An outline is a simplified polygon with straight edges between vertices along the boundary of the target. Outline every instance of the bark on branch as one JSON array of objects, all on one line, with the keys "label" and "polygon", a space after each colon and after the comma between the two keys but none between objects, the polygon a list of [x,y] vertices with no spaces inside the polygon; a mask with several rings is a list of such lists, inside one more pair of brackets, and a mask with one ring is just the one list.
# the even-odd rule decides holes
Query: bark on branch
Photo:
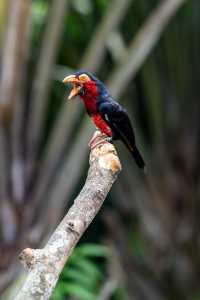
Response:
[{"label": "bark on branch", "polygon": [[[75,200],[74,203],[43,249],[32,249],[28,248],[22,251],[20,258],[22,262],[28,270],[28,274],[25,283],[14,300],[33,300],[41,299],[45,300],[49,298],[55,286],[59,276],[65,264],[73,249],[83,234],[98,212],[104,201],[121,168],[120,162],[115,149],[113,145],[105,141],[91,149],[90,158],[90,166],[85,185],[78,196]],[[98,131],[95,134],[100,142],[101,142],[103,137]]]}]

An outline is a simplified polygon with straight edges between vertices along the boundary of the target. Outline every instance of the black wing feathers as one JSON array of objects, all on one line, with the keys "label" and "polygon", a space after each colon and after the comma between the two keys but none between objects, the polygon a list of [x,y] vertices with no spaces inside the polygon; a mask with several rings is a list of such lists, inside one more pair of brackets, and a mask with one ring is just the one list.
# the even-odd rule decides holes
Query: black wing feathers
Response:
[{"label": "black wing feathers", "polygon": [[133,156],[137,164],[140,168],[144,168],[145,164],[144,161],[137,148],[136,149],[135,138],[133,128],[127,113],[125,109],[124,109],[116,102],[111,98],[111,100],[102,102],[103,103],[99,103],[99,112],[101,116],[111,129],[112,130],[114,139],[121,139],[127,147]]},{"label": "black wing feathers", "polygon": [[99,112],[101,116],[107,123],[112,130],[117,139],[122,139],[127,146],[131,148],[135,147],[135,139],[133,129],[128,116],[126,112],[118,103],[113,101],[114,102],[105,102],[99,105]]}]

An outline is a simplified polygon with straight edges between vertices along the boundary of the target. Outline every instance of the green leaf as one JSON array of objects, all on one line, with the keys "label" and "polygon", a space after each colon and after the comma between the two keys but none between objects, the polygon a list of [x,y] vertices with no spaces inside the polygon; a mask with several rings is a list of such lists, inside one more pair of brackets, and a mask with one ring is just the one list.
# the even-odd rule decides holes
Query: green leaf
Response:
[{"label": "green leaf", "polygon": [[66,283],[64,289],[66,294],[78,297],[78,299],[83,300],[94,300],[96,299],[96,295],[93,293],[92,293],[86,289],[74,283]]},{"label": "green leaf", "polygon": [[68,283],[69,281],[69,280],[78,284],[83,287],[87,288],[87,289],[91,290],[96,288],[98,282],[98,278],[97,277],[97,281],[95,277],[90,278],[92,277],[91,276],[84,274],[77,269],[73,268],[68,268],[68,269],[65,273],[64,278]]},{"label": "green leaf", "polygon": [[88,259],[84,258],[77,258],[77,259],[73,261],[73,265],[77,267],[78,269],[86,275],[93,276],[96,278],[100,279],[102,277],[102,273],[100,272],[98,267],[97,267],[95,263],[92,262]]},{"label": "green leaf", "polygon": [[83,245],[77,248],[75,253],[83,256],[98,257],[108,257],[110,253],[108,247],[100,245],[92,244],[93,243],[89,244],[90,243]]},{"label": "green leaf", "polygon": [[64,291],[63,293],[63,290],[61,286],[62,286],[62,283],[58,283],[58,284],[55,289],[51,297],[51,300],[63,300],[65,293]]},{"label": "green leaf", "polygon": [[32,3],[32,8],[31,13],[32,11],[32,17],[35,23],[35,25],[41,24],[45,18],[47,14],[48,8],[48,7],[47,3],[44,2],[34,1]]},{"label": "green leaf", "polygon": [[109,254],[108,248],[104,246],[93,244],[86,244],[78,247],[74,251],[68,262],[67,266],[63,270],[59,282],[55,290],[59,290],[59,293],[55,294],[53,300],[62,300],[67,295],[65,294],[75,296],[80,298],[77,299],[83,300],[88,299],[88,300],[97,298],[95,296],[98,286],[103,275],[99,266],[97,262],[92,259],[98,257],[103,258],[107,257]]}]

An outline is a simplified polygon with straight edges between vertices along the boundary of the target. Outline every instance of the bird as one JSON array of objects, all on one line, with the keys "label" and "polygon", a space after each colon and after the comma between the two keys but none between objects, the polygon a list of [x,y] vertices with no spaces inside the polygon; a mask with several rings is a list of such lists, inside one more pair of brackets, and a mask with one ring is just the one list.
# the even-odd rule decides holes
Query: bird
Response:
[{"label": "bird", "polygon": [[67,76],[63,79],[63,84],[72,84],[72,89],[67,99],[71,99],[78,95],[83,102],[85,107],[88,114],[95,126],[99,129],[101,133],[105,135],[107,139],[107,141],[112,142],[116,140],[121,140],[129,150],[136,163],[139,168],[144,170],[145,166],[145,162],[136,145],[134,130],[127,112],[119,103],[112,98],[104,84],[94,75],[90,72],[85,70],[79,70]]}]

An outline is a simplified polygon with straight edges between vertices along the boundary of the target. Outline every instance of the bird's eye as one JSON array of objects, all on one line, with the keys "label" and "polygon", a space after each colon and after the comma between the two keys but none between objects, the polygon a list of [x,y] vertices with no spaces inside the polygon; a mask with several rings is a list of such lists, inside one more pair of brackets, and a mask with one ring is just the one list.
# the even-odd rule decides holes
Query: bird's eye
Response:
[{"label": "bird's eye", "polygon": [[79,80],[84,83],[85,82],[89,81],[90,79],[88,75],[86,74],[82,74],[79,76]]}]

